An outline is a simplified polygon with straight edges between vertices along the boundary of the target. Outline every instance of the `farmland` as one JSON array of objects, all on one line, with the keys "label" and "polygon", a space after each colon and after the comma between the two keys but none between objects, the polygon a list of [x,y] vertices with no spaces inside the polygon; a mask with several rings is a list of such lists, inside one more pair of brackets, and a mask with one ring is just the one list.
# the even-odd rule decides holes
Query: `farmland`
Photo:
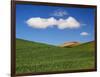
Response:
[{"label": "farmland", "polygon": [[62,71],[75,70],[86,69],[90,69],[94,68],[95,64],[94,66],[94,59],[95,59],[94,55],[95,51],[94,47],[94,43],[93,41],[91,42],[85,43],[78,46],[73,47],[69,48],[63,48],[55,46],[42,43],[34,42],[20,39],[16,39],[16,73],[18,74],[23,73],[40,72],[45,72]]}]

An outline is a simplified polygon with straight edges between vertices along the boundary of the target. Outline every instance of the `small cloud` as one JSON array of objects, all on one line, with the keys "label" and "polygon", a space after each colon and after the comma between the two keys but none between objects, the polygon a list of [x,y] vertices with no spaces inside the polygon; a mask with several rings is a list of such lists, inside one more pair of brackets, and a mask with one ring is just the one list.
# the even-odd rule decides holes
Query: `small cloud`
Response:
[{"label": "small cloud", "polygon": [[58,29],[62,29],[71,28],[69,29],[75,28],[79,28],[80,27],[80,23],[73,17],[69,16],[71,17],[65,18],[67,19],[62,19],[62,18],[57,20],[57,19],[53,17],[47,18],[42,18],[38,17],[34,18],[34,17],[27,20],[26,22],[28,25],[29,26],[33,27],[34,28],[38,28],[43,29],[54,26],[57,26]]},{"label": "small cloud", "polygon": [[80,35],[85,36],[89,35],[89,33],[85,32],[81,32]]},{"label": "small cloud", "polygon": [[80,24],[83,26],[87,26],[87,24]]},{"label": "small cloud", "polygon": [[60,9],[57,10],[55,10],[52,15],[55,16],[60,17],[62,17],[69,14],[64,10]]}]

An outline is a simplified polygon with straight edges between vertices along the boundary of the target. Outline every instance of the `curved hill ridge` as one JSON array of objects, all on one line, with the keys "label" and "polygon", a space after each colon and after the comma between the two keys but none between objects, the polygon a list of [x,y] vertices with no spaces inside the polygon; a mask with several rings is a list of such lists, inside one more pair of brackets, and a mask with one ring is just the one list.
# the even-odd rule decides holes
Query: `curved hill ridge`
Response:
[{"label": "curved hill ridge", "polygon": [[63,44],[59,46],[61,47],[71,47],[81,45],[79,44],[81,43],[77,42],[73,41],[75,42],[66,42]]},{"label": "curved hill ridge", "polygon": [[94,61],[95,59],[94,55],[95,50],[94,46],[94,42],[90,42],[81,44],[80,45],[69,48],[65,47],[67,48],[58,47],[54,46],[41,43],[33,42],[25,40],[20,39],[16,39],[16,74],[28,73],[32,72],[36,73],[34,72],[46,72],[61,71],[76,70],[85,69],[89,68],[87,69],[94,69],[95,65]]}]

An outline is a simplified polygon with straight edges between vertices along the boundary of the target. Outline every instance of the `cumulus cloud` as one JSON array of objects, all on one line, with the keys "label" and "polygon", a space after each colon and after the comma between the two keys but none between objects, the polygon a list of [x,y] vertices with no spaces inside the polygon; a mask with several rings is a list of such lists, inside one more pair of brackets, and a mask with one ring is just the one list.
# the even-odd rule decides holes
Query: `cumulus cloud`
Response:
[{"label": "cumulus cloud", "polygon": [[68,18],[64,20],[65,19],[59,19],[57,24],[59,29],[72,28],[79,28],[80,27],[80,23],[73,17],[68,17]]},{"label": "cumulus cloud", "polygon": [[63,16],[68,15],[68,14],[65,10],[59,9],[57,10],[56,10],[51,14],[54,16],[62,17]]},{"label": "cumulus cloud", "polygon": [[31,18],[26,21],[26,23],[30,26],[34,28],[38,28],[43,29],[54,26],[58,26],[56,27],[60,29],[71,28],[79,28],[80,27],[80,23],[73,17],[69,17],[66,19],[62,19],[62,18],[57,20],[57,19],[53,17],[47,18],[43,18],[37,17],[35,18]]},{"label": "cumulus cloud", "polygon": [[89,35],[89,33],[85,32],[81,32],[80,35],[85,36]]},{"label": "cumulus cloud", "polygon": [[26,21],[26,23],[30,26],[34,28],[45,28],[49,27],[53,25],[55,25],[56,21],[53,17],[47,19],[38,17],[34,18],[31,18]]}]

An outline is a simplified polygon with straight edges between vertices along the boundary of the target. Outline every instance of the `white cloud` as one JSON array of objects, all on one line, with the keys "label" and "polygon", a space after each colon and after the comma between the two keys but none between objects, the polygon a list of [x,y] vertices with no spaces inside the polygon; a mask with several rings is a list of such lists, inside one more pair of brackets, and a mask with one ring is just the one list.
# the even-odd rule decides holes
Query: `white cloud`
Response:
[{"label": "white cloud", "polygon": [[55,10],[52,15],[55,16],[61,17],[69,14],[64,10],[60,9],[56,10]]},{"label": "white cloud", "polygon": [[56,26],[60,29],[73,28],[79,28],[80,27],[80,23],[73,17],[69,17],[66,19],[61,19],[63,18],[56,20],[58,19],[56,19],[53,17],[47,18],[43,18],[38,17],[34,18],[31,18],[26,21],[26,23],[30,26],[34,28],[39,28],[44,29],[48,27]]},{"label": "white cloud", "polygon": [[37,18],[31,18],[26,21],[26,23],[30,26],[34,28],[45,28],[49,27],[53,25],[55,25],[56,21],[57,20],[52,17],[47,19],[45,18],[35,17]]},{"label": "white cloud", "polygon": [[81,32],[80,35],[85,36],[89,35],[89,33],[85,32]]},{"label": "white cloud", "polygon": [[59,19],[58,23],[58,27],[59,29],[72,28],[79,28],[80,27],[80,23],[74,18],[72,17],[68,17],[68,18],[64,20],[65,19]]}]

